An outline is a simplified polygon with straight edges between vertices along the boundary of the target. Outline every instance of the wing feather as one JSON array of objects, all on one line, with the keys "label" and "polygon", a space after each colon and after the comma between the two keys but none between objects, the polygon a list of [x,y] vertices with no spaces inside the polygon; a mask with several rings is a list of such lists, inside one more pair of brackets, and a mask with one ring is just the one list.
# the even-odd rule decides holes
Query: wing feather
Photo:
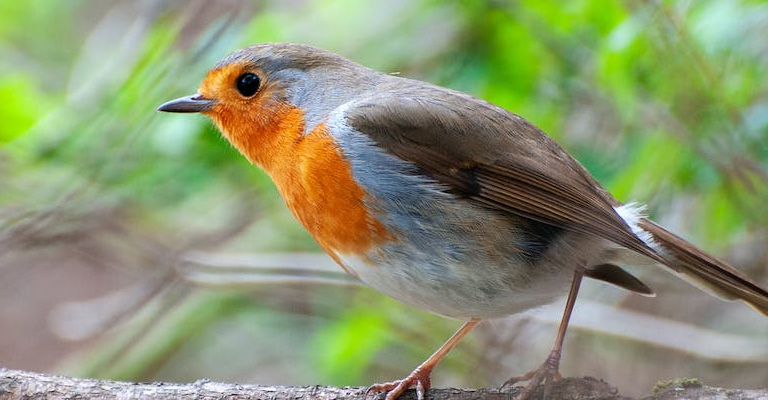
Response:
[{"label": "wing feather", "polygon": [[415,164],[429,175],[460,193],[486,206],[566,229],[596,235],[636,251],[659,262],[664,260],[636,236],[614,208],[618,203],[593,180],[582,166],[544,133],[520,117],[496,106],[461,93],[430,86],[421,86],[418,98],[408,93],[398,93],[399,88],[387,95],[377,95],[346,107],[345,115],[348,124],[372,138],[379,146],[398,156]]}]

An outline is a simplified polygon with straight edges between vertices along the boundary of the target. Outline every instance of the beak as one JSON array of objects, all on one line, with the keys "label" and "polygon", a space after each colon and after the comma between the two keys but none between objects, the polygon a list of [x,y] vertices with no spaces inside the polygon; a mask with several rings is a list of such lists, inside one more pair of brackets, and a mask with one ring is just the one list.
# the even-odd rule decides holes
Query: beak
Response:
[{"label": "beak", "polygon": [[216,104],[215,100],[205,98],[199,94],[184,97],[169,101],[161,105],[157,109],[157,111],[180,113],[196,113],[208,111]]}]

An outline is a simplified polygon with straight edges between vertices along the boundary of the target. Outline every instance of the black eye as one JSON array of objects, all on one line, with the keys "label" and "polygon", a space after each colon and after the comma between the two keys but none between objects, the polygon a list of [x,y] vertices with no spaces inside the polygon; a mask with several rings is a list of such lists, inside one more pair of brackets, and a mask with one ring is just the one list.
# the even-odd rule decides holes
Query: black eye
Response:
[{"label": "black eye", "polygon": [[256,74],[250,73],[244,73],[237,78],[236,83],[236,87],[238,91],[242,96],[246,97],[250,97],[254,95],[258,90],[260,85],[260,78]]}]

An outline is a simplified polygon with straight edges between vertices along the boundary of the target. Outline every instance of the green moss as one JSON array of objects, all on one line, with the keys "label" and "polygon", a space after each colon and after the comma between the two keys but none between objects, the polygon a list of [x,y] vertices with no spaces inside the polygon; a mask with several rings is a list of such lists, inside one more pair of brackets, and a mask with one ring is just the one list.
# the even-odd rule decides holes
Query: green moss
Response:
[{"label": "green moss", "polygon": [[688,388],[695,388],[702,387],[703,383],[697,378],[677,378],[675,379],[658,381],[654,386],[653,391],[655,393],[675,388],[679,388],[683,389]]}]

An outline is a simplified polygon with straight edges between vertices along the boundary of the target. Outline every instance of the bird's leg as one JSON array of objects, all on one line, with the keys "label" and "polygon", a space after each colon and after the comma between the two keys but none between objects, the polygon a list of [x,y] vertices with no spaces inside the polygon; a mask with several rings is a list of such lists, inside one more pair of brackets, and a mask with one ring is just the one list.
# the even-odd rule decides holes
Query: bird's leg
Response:
[{"label": "bird's leg", "polygon": [[579,290],[581,281],[584,274],[583,269],[579,268],[575,271],[568,295],[564,312],[559,327],[554,345],[548,357],[540,367],[521,376],[511,378],[502,385],[502,388],[511,386],[519,382],[528,381],[528,383],[520,394],[515,400],[526,400],[532,395],[539,384],[544,383],[544,399],[548,398],[550,386],[552,382],[561,379],[559,371],[559,366],[563,344],[568,325]]},{"label": "bird's leg", "polygon": [[474,318],[466,322],[436,351],[426,360],[412,371],[408,376],[402,379],[391,382],[371,385],[366,392],[366,397],[369,392],[387,392],[386,400],[395,400],[410,387],[415,386],[417,391],[417,396],[418,400],[423,400],[425,391],[431,387],[430,377],[431,373],[434,368],[460,341],[467,334],[480,322],[480,319]]}]

